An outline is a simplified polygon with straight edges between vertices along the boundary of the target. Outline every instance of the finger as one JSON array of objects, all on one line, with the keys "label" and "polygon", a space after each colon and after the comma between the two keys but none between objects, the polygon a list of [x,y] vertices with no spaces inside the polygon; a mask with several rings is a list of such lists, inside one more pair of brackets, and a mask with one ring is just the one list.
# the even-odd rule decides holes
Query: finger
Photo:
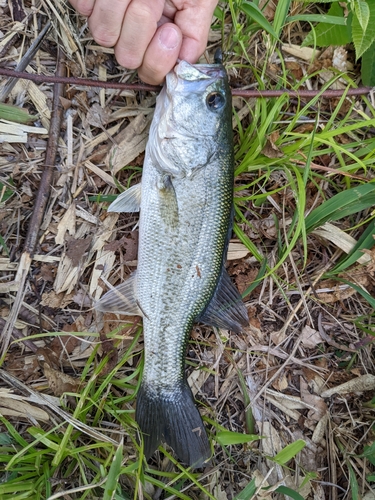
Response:
[{"label": "finger", "polygon": [[159,27],[148,47],[144,57],[142,65],[138,71],[139,77],[148,84],[156,85],[161,83],[164,79],[166,75],[174,66],[177,60],[182,42],[182,34],[178,27],[171,23],[167,23]]},{"label": "finger", "polygon": [[141,66],[145,52],[157,29],[157,24],[162,15],[164,0],[155,0],[151,2],[148,0],[132,0],[127,9],[120,36],[115,49],[116,60],[123,66],[130,69],[135,69]]},{"label": "finger", "polygon": [[214,10],[217,4],[217,0],[207,0],[194,7],[179,11],[175,15],[174,21],[181,30],[183,37],[183,41],[180,52],[179,58],[192,63],[196,62],[203,53],[207,45],[208,35]]},{"label": "finger", "polygon": [[130,0],[112,0],[109,2],[106,0],[96,0],[93,11],[89,18],[88,23],[89,27],[94,39],[99,44],[106,47],[113,47],[117,42],[121,33],[121,29],[126,10],[129,4]]},{"label": "finger", "polygon": [[70,3],[77,12],[84,16],[90,16],[93,10],[95,2],[95,0],[69,0]]}]

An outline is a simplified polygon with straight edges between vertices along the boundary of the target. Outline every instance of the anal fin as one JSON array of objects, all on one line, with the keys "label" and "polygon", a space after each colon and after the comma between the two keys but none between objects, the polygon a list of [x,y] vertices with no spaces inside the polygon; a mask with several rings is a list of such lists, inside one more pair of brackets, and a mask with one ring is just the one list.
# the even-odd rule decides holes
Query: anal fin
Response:
[{"label": "anal fin", "polygon": [[110,290],[94,304],[96,310],[104,312],[111,312],[126,315],[136,315],[143,316],[143,314],[138,304],[139,304],[135,294],[136,277],[136,273],[133,273],[128,279],[118,286]]},{"label": "anal fin", "polygon": [[203,312],[197,319],[197,321],[220,328],[230,329],[236,333],[240,333],[249,323],[247,310],[238,291],[233,284],[224,266],[216,290],[211,300],[206,308]]},{"label": "anal fin", "polygon": [[140,210],[141,196],[141,184],[138,184],[131,187],[122,193],[112,202],[108,208],[108,212],[137,212]]}]

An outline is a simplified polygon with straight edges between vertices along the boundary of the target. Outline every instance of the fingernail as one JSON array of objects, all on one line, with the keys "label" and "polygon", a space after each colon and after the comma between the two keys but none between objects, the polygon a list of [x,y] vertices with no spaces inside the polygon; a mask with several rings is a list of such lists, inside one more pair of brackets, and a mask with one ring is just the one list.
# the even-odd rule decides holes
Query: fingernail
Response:
[{"label": "fingernail", "polygon": [[167,49],[173,49],[179,44],[180,40],[179,34],[178,34],[177,30],[170,26],[166,26],[160,30],[159,36],[159,40],[162,46]]}]

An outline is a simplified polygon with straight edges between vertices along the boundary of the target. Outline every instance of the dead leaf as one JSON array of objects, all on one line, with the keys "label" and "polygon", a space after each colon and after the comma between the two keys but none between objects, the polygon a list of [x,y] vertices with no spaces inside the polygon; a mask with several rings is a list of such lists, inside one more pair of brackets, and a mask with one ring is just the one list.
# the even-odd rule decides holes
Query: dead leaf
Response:
[{"label": "dead leaf", "polygon": [[271,384],[274,389],[281,392],[285,390],[288,386],[288,381],[285,372],[281,374],[280,375],[280,376],[275,379]]},{"label": "dead leaf", "polygon": [[44,263],[43,262],[40,268],[40,272],[38,276],[39,277],[45,281],[50,282],[54,282],[56,270],[56,266],[50,264]]},{"label": "dead leaf", "polygon": [[0,391],[0,414],[4,416],[12,416],[17,419],[23,419],[27,421],[32,421],[36,425],[38,421],[49,422],[49,416],[47,412],[40,408],[30,404],[26,400],[23,396],[19,396],[11,393],[9,390],[2,388]]},{"label": "dead leaf", "polygon": [[50,292],[46,292],[42,294],[42,300],[40,304],[54,309],[67,307],[73,300],[74,294],[68,294],[64,292],[57,293],[52,290]]},{"label": "dead leaf", "polygon": [[46,362],[43,368],[48,384],[54,395],[60,397],[66,392],[70,392],[77,393],[83,382],[51,367]]},{"label": "dead leaf", "polygon": [[302,329],[301,334],[301,342],[305,347],[313,349],[316,345],[323,343],[323,340],[319,332],[316,330],[307,325]]},{"label": "dead leaf", "polygon": [[107,107],[104,108],[97,103],[94,103],[89,110],[86,116],[87,120],[89,124],[95,127],[100,127],[100,128],[107,124],[109,115],[110,113]]},{"label": "dead leaf", "polygon": [[271,158],[280,158],[284,156],[283,152],[277,147],[275,143],[276,141],[279,137],[279,133],[277,132],[272,132],[267,138],[266,143],[262,151],[262,152],[266,157]]},{"label": "dead leaf", "polygon": [[310,393],[307,382],[300,376],[300,388],[301,400],[313,408],[310,408],[308,414],[307,419],[315,423],[321,420],[322,417],[327,413],[328,409],[327,405],[324,400],[320,396]]},{"label": "dead leaf", "polygon": [[92,237],[88,237],[83,239],[73,239],[69,241],[67,245],[66,254],[71,260],[74,267],[77,267],[79,264],[81,259],[89,247],[92,241]]}]

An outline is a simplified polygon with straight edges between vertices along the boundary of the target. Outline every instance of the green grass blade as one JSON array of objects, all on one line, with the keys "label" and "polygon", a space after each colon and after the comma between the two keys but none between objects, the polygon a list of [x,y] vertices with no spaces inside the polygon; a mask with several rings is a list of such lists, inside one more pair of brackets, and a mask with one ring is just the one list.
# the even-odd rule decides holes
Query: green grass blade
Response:
[{"label": "green grass blade", "polygon": [[375,198],[375,183],[367,183],[344,191],[339,193],[312,211],[307,217],[305,222],[306,226],[306,232],[308,233],[327,222],[339,219],[358,212],[373,206]]},{"label": "green grass blade", "polygon": [[286,21],[287,16],[291,2],[291,0],[284,0],[278,2],[276,7],[273,24],[275,32],[277,33],[278,38],[280,34]]},{"label": "green grass blade", "polygon": [[255,482],[255,478],[254,477],[240,493],[235,496],[233,500],[251,500],[257,489]]},{"label": "green grass blade", "polygon": [[315,22],[319,22],[328,24],[341,25],[346,25],[347,21],[346,18],[339,16],[334,16],[319,14],[298,14],[300,15],[288,16],[286,19],[286,23],[298,21]]},{"label": "green grass blade", "polygon": [[347,280],[341,278],[337,278],[337,280],[347,284],[348,285],[354,289],[364,298],[365,298],[372,308],[375,310],[375,298],[368,293],[359,286]]},{"label": "green grass blade", "polygon": [[264,276],[267,268],[267,259],[263,259],[261,266],[257,274],[256,278],[246,290],[241,294],[242,298],[244,298],[248,295],[257,287]]},{"label": "green grass blade", "polygon": [[251,18],[264,30],[272,36],[277,40],[278,36],[269,22],[265,17],[263,13],[254,3],[250,3],[245,1],[240,5],[240,9],[247,15]]},{"label": "green grass blade", "polygon": [[373,220],[366,229],[358,240],[358,241],[349,254],[344,257],[342,261],[337,264],[330,272],[329,274],[336,274],[341,272],[346,269],[357,261],[364,253],[361,251],[364,249],[370,249],[374,246],[375,226],[375,220]]},{"label": "green grass blade", "polygon": [[304,440],[300,439],[283,448],[278,454],[273,457],[269,457],[269,459],[279,464],[280,465],[284,465],[297,455],[301,450],[305,447],[306,443]]},{"label": "green grass blade", "polygon": [[113,500],[118,482],[118,479],[120,475],[123,456],[123,444],[120,444],[117,449],[115,454],[111,465],[109,471],[105,485],[104,495],[103,496],[103,500]]},{"label": "green grass blade", "polygon": [[254,441],[261,439],[261,437],[257,435],[245,434],[237,432],[231,431],[219,431],[216,435],[216,440],[223,446],[242,444]]},{"label": "green grass blade", "polygon": [[281,485],[275,491],[282,494],[286,496],[288,496],[294,500],[304,500],[304,497],[297,492],[285,486]]},{"label": "green grass blade", "polygon": [[347,464],[349,471],[349,483],[351,491],[352,496],[352,500],[360,500],[361,496],[359,493],[359,487],[357,479],[357,476],[352,466],[348,460]]}]

